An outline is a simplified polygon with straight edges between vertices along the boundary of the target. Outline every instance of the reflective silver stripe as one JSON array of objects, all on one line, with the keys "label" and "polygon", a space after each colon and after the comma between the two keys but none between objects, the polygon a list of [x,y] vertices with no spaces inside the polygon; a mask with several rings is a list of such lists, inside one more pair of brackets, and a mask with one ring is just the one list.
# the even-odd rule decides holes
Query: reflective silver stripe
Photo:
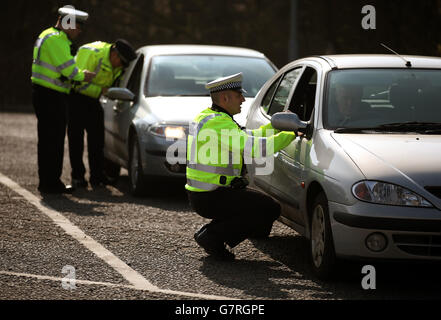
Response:
[{"label": "reflective silver stripe", "polygon": [[88,83],[84,85],[78,89],[76,90],[79,92],[84,91],[88,89],[90,87],[91,83]]},{"label": "reflective silver stripe", "polygon": [[46,40],[51,37],[59,34],[59,32],[56,32],[48,34],[43,38],[38,38],[34,46],[38,48],[38,51],[37,56],[35,60],[39,61],[40,59],[41,47]]},{"label": "reflective silver stripe", "polygon": [[267,155],[267,138],[259,138],[260,145],[261,149],[260,151],[261,157],[265,158]]},{"label": "reflective silver stripe", "polygon": [[189,135],[194,137],[197,131],[197,124],[196,122],[192,122],[189,127]]},{"label": "reflective silver stripe", "polygon": [[247,129],[244,131],[248,134],[247,135],[253,136],[254,134],[252,130]]},{"label": "reflective silver stripe", "polygon": [[58,66],[57,69],[60,70],[60,71],[65,69],[75,64],[75,60],[73,59],[70,60],[65,63]]},{"label": "reflective silver stripe", "polygon": [[44,38],[38,38],[35,43],[34,47],[39,48],[40,48]]},{"label": "reflective silver stripe", "polygon": [[41,74],[33,72],[32,75],[32,77],[42,80],[46,81],[55,85],[61,87],[65,88],[70,89],[70,84],[68,84],[64,83],[57,79],[53,79]]},{"label": "reflective silver stripe", "polygon": [[71,80],[79,73],[79,70],[76,66],[75,68],[71,74],[68,78]]},{"label": "reflective silver stripe", "polygon": [[43,38],[40,38],[36,40],[35,46],[38,50],[36,59],[34,59],[33,63],[37,65],[41,66],[50,70],[54,72],[59,72],[58,68],[54,66],[40,60],[41,50],[41,48],[44,42],[49,38],[55,35],[56,35],[60,34],[57,32],[56,33],[52,33],[48,34]]},{"label": "reflective silver stripe", "polygon": [[59,73],[59,71],[56,67],[52,65],[47,63],[40,60],[35,60],[34,59],[33,64],[41,66],[54,72]]},{"label": "reflective silver stripe", "polygon": [[66,68],[71,66],[71,65],[75,64],[75,60],[71,60],[57,67],[54,66],[41,60],[34,60],[33,63],[37,65],[41,66],[50,70],[54,72],[61,73],[62,70]]},{"label": "reflective silver stripe", "polygon": [[[197,124],[196,132],[193,132],[193,137],[194,137],[193,142],[191,148],[191,157],[190,162],[192,163],[196,163],[196,147],[197,137],[199,133],[199,132],[206,123],[210,120],[216,117],[221,116],[220,114],[213,114],[211,115],[210,115],[205,118]],[[192,131],[194,130],[194,126],[193,128],[190,127]]]},{"label": "reflective silver stripe", "polygon": [[84,49],[89,50],[96,52],[99,52],[100,50],[96,48],[88,46],[84,46],[80,47],[80,49]]},{"label": "reflective silver stripe", "polygon": [[200,189],[206,191],[213,191],[219,188],[219,186],[217,185],[203,182],[190,179],[188,179],[187,182],[188,185],[192,187]]},{"label": "reflective silver stripe", "polygon": [[252,157],[253,150],[255,137],[253,136],[249,136],[247,141],[246,142],[244,152],[244,156],[251,157]]},{"label": "reflective silver stripe", "polygon": [[208,173],[210,173],[228,176],[238,176],[240,175],[240,171],[239,169],[235,169],[231,166],[227,167],[219,167],[208,165],[200,164],[188,163],[187,166],[188,168],[201,171]]}]

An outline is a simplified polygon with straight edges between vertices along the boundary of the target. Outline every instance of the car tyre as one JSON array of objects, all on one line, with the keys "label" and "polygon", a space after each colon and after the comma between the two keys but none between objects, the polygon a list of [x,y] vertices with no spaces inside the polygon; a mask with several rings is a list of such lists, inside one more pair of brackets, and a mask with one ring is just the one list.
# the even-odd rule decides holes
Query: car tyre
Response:
[{"label": "car tyre", "polygon": [[133,135],[131,139],[130,148],[129,167],[128,169],[130,185],[130,192],[135,196],[142,196],[146,194],[147,188],[147,181],[146,177],[143,172],[139,143],[136,135]]},{"label": "car tyre", "polygon": [[319,279],[325,280],[332,277],[336,268],[336,259],[332,232],[329,215],[328,205],[328,201],[325,194],[321,191],[315,198],[313,203],[310,227],[310,252],[311,264],[314,272]]},{"label": "car tyre", "polygon": [[104,172],[107,178],[113,182],[116,182],[120,176],[120,174],[121,166],[106,158],[104,158]]}]

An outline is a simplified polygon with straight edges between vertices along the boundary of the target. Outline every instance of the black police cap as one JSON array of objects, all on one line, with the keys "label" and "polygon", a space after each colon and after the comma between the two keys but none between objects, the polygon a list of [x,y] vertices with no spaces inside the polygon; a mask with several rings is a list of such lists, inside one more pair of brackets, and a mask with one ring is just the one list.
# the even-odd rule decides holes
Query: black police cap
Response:
[{"label": "black police cap", "polygon": [[115,41],[115,48],[124,65],[127,65],[137,57],[135,50],[133,48],[129,42],[123,39],[119,39]]}]

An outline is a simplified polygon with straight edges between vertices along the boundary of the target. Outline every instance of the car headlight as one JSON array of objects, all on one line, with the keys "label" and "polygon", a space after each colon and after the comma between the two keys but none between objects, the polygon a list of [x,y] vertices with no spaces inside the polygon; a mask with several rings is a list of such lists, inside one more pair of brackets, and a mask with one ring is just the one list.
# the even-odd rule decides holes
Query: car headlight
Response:
[{"label": "car headlight", "polygon": [[169,125],[161,124],[155,124],[157,125],[153,125],[149,128],[149,132],[155,135],[167,138],[168,139],[185,139],[186,137],[186,131],[184,127],[180,126]]},{"label": "car headlight", "polygon": [[355,184],[352,189],[353,195],[359,200],[378,204],[402,206],[423,207],[432,207],[432,204],[422,197],[403,187],[396,185],[378,181],[362,181]]}]

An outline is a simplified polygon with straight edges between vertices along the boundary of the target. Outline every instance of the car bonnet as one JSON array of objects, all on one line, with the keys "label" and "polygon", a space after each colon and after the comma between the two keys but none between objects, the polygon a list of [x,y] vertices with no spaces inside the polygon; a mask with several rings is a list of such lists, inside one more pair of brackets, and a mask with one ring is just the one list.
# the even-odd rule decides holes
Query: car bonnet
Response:
[{"label": "car bonnet", "polygon": [[360,169],[368,180],[378,180],[393,183],[404,186],[416,188],[420,189],[429,186],[441,186],[441,136],[404,134],[342,134],[332,133],[331,135]]}]

